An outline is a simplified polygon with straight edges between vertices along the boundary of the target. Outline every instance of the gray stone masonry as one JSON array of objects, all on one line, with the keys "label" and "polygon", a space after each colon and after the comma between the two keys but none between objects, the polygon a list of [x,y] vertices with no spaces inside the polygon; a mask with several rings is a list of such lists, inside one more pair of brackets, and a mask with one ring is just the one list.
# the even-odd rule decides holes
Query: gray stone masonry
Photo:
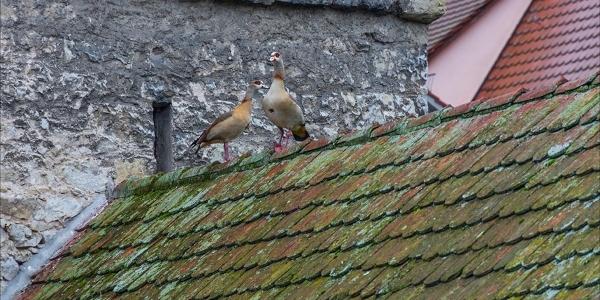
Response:
[{"label": "gray stone masonry", "polygon": [[[333,0],[163,1],[114,0],[106,1],[65,0],[61,1],[3,0],[0,8],[1,120],[0,157],[1,163],[0,188],[2,289],[13,278],[22,264],[41,249],[63,225],[96,199],[105,199],[116,183],[128,176],[137,176],[154,171],[153,146],[152,101],[167,98],[173,102],[175,155],[177,166],[196,165],[222,159],[222,146],[208,147],[196,157],[186,152],[188,144],[217,116],[233,107],[241,98],[249,80],[260,79],[270,84],[272,67],[267,63],[270,53],[276,50],[282,52],[287,70],[286,84],[305,112],[307,127],[313,137],[335,135],[341,130],[360,128],[402,116],[422,114],[426,108],[424,95],[427,70],[426,43],[426,24],[441,14],[444,7],[439,0],[374,0],[338,1]],[[271,147],[278,133],[261,112],[259,97],[254,103],[253,120],[242,136],[231,144],[233,156],[247,151],[258,152]]]}]

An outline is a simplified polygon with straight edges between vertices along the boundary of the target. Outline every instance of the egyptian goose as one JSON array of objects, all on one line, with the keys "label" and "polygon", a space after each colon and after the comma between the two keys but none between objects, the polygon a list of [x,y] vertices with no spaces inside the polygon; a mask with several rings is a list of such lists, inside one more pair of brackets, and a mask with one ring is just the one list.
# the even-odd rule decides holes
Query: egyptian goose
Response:
[{"label": "egyptian goose", "polygon": [[279,142],[275,144],[275,151],[278,152],[283,149],[281,143],[285,133],[286,137],[286,143],[289,136],[283,131],[286,129],[290,130],[293,136],[296,141],[302,141],[308,139],[309,135],[305,127],[305,123],[303,113],[301,109],[287,91],[284,85],[284,80],[285,76],[282,55],[278,52],[273,52],[269,60],[273,64],[274,68],[272,83],[268,91],[262,101],[262,108],[269,119],[276,125],[280,132],[280,137]]},{"label": "egyptian goose", "polygon": [[232,111],[222,114],[206,129],[202,133],[190,146],[191,148],[196,147],[195,154],[202,148],[208,145],[218,143],[223,143],[224,149],[224,160],[229,162],[229,150],[228,143],[240,135],[249,124],[251,119],[252,103],[252,99],[256,91],[262,88],[268,88],[259,80],[255,80],[250,82],[243,99]]}]

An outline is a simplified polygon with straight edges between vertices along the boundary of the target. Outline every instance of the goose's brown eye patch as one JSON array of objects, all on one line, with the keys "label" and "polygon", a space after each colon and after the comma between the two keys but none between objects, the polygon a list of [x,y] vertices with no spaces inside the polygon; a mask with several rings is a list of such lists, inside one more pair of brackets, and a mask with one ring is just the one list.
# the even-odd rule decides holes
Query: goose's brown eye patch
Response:
[{"label": "goose's brown eye patch", "polygon": [[255,83],[253,84],[260,85],[261,83],[261,82],[257,80],[253,82]]},{"label": "goose's brown eye patch", "polygon": [[280,54],[276,52],[274,55],[275,57],[279,58],[280,56]]}]

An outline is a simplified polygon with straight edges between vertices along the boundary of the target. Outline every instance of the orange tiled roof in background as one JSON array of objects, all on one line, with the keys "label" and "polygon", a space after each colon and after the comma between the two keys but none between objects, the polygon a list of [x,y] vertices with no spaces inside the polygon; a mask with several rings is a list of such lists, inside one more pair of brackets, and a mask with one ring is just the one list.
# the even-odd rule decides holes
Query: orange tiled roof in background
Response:
[{"label": "orange tiled roof in background", "polygon": [[475,99],[489,98],[506,93],[517,88],[526,88],[542,85],[554,81],[561,76],[570,79],[597,71],[600,67],[600,2],[596,0],[534,0],[529,8],[482,85]]},{"label": "orange tiled roof in background", "polygon": [[447,0],[446,4],[447,10],[445,14],[430,24],[428,29],[429,39],[428,51],[431,53],[435,51],[436,48],[443,44],[444,41],[449,38],[459,30],[480,12],[490,0]]},{"label": "orange tiled roof in background", "polygon": [[476,95],[484,81],[529,7],[532,0],[505,0],[501,1],[491,1],[480,10],[476,17],[472,18],[450,36],[433,51],[429,51],[428,59],[429,63],[429,74],[428,87],[431,94],[436,96],[440,106],[450,105],[457,106],[471,101]]}]

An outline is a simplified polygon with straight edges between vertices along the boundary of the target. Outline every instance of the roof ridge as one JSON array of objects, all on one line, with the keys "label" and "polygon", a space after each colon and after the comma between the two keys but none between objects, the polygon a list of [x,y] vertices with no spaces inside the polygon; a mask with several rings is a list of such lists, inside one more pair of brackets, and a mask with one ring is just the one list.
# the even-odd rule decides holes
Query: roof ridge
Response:
[{"label": "roof ridge", "polygon": [[368,127],[360,130],[354,130],[347,133],[341,133],[332,139],[321,138],[297,144],[280,153],[275,153],[271,150],[263,151],[256,154],[245,153],[236,159],[228,163],[221,163],[215,162],[208,165],[183,168],[170,172],[157,174],[140,178],[136,177],[128,179],[118,184],[110,197],[115,198],[124,198],[152,190],[165,189],[174,185],[184,184],[201,181],[230,173],[254,169],[271,163],[292,159],[299,155],[336,148],[342,146],[350,146],[377,139],[383,136],[400,135],[427,127],[434,127],[458,118],[466,118],[499,110],[517,103],[545,100],[548,95],[568,93],[574,90],[583,91],[600,85],[600,72],[596,71],[589,76],[569,81],[561,77],[552,84],[529,90],[521,88],[500,96],[474,101],[455,107],[449,107],[440,111],[430,113],[417,117],[405,117],[390,121],[383,124],[375,123]]}]

